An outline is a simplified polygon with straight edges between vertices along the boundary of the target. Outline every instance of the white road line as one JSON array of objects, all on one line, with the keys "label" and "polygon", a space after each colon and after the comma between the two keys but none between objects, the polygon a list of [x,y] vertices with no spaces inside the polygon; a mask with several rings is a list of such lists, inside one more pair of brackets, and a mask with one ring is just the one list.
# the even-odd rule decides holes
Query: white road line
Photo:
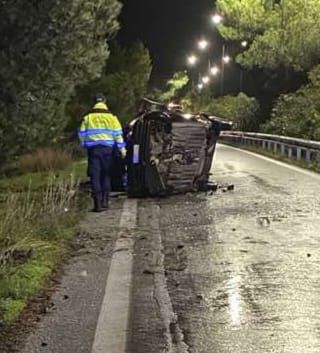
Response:
[{"label": "white road line", "polygon": [[315,172],[309,171],[299,167],[294,166],[268,157],[260,155],[256,153],[252,152],[239,148],[234,147],[227,145],[221,144],[218,146],[223,146],[223,148],[225,148],[240,151],[243,153],[247,154],[252,156],[269,162],[280,166],[308,176],[320,180],[320,174],[319,174]]},{"label": "white road line", "polygon": [[136,227],[137,217],[137,200],[125,200],[120,222],[120,230],[119,237],[116,243],[112,258],[108,277],[103,301],[96,329],[94,341],[92,349],[92,353],[126,353],[128,331],[132,280],[133,254],[134,241],[132,231]]}]

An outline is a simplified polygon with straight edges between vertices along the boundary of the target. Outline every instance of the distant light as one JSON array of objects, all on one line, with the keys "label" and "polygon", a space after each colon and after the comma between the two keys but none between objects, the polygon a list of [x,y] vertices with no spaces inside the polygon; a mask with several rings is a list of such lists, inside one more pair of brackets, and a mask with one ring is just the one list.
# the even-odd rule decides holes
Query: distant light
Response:
[{"label": "distant light", "polygon": [[204,76],[202,79],[203,84],[208,84],[210,82],[210,78],[208,76]]},{"label": "distant light", "polygon": [[231,57],[229,56],[225,56],[223,59],[223,61],[227,64],[231,61]]},{"label": "distant light", "polygon": [[219,68],[217,66],[213,66],[210,70],[211,74],[214,76],[216,76],[219,72]]},{"label": "distant light", "polygon": [[187,113],[183,115],[185,117],[183,118],[190,119],[194,116],[192,114],[188,113]]},{"label": "distant light", "polygon": [[242,47],[246,48],[248,46],[248,42],[246,41],[242,41],[241,44]]},{"label": "distant light", "polygon": [[171,101],[168,105],[168,108],[171,109],[175,108],[176,106],[176,104],[172,102]]},{"label": "distant light", "polygon": [[206,40],[204,39],[200,41],[199,40],[198,45],[200,50],[206,50],[208,48],[209,42]]},{"label": "distant light", "polygon": [[198,84],[198,89],[201,90],[204,88],[204,85],[201,83]]},{"label": "distant light", "polygon": [[223,18],[221,15],[217,14],[216,14],[212,16],[212,20],[214,24],[220,24],[222,22]]},{"label": "distant light", "polygon": [[187,60],[189,65],[193,66],[194,65],[197,63],[198,59],[195,55],[190,55]]}]

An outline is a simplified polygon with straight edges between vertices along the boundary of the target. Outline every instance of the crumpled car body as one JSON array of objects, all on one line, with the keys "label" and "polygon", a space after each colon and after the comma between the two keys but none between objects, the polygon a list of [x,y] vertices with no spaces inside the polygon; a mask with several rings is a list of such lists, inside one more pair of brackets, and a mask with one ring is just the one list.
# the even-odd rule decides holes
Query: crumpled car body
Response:
[{"label": "crumpled car body", "polygon": [[164,196],[181,193],[206,190],[210,182],[209,180],[217,141],[222,129],[226,130],[231,128],[231,123],[223,121],[206,114],[186,114],[177,110],[171,110],[162,106],[155,109],[145,109],[132,121],[127,135],[128,151],[128,194],[132,197]]}]

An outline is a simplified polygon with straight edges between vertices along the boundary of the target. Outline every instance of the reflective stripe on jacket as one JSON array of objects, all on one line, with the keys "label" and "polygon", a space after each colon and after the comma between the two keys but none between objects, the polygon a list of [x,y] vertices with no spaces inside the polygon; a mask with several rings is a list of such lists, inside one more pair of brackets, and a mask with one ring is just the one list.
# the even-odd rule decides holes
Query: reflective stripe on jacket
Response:
[{"label": "reflective stripe on jacket", "polygon": [[117,117],[109,112],[106,104],[102,103],[97,103],[94,107],[92,111],[84,117],[82,124],[78,133],[80,141],[82,146],[87,147],[93,147],[99,145],[112,147],[116,145],[120,149],[125,148],[125,144],[123,138],[123,133],[121,125]]}]

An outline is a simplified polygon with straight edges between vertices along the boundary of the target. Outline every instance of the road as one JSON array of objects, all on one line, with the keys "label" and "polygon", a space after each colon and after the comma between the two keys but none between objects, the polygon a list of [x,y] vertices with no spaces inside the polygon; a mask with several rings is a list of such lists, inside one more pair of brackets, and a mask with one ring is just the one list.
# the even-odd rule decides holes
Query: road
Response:
[{"label": "road", "polygon": [[[87,239],[94,243],[85,253],[81,252],[66,269],[66,273],[52,301],[55,310],[40,318],[33,333],[29,334],[18,352],[27,353],[47,352],[52,353],[79,352],[124,353],[124,343],[129,353],[320,353],[320,194],[319,175],[247,152],[219,145],[212,178],[220,183],[233,183],[236,191],[182,195],[160,200],[139,200],[135,221],[123,218],[123,202],[127,210],[138,201],[116,201],[109,215],[89,216],[85,224]],[[121,295],[120,291],[129,292],[122,280],[121,270],[129,286],[131,296]],[[118,334],[109,334],[115,327],[119,327]],[[113,348],[104,348],[111,340],[114,344]],[[104,343],[105,335],[111,337]]]}]

